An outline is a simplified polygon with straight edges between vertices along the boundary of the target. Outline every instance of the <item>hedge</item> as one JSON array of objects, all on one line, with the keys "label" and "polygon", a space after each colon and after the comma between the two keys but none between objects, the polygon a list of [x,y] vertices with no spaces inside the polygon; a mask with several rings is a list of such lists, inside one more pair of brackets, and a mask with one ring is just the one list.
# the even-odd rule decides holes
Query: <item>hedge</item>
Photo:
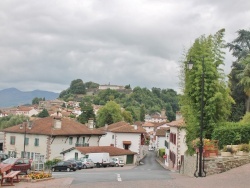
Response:
[{"label": "hedge", "polygon": [[159,156],[162,157],[165,155],[165,148],[160,148],[159,151]]},{"label": "hedge", "polygon": [[217,140],[219,140],[219,147],[222,148],[226,145],[237,145],[242,143],[246,143],[248,144],[250,140],[250,124],[235,123],[227,122],[229,123],[224,123],[220,124],[217,128],[215,128],[212,135],[212,139]]}]

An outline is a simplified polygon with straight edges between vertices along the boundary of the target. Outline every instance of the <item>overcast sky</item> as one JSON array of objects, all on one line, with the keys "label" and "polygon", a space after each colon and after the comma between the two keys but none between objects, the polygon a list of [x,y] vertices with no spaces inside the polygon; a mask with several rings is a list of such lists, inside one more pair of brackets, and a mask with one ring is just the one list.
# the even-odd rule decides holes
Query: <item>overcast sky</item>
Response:
[{"label": "overcast sky", "polygon": [[[0,90],[13,87],[23,91],[29,91],[37,89],[58,92],[68,88],[72,80],[81,79],[85,82],[92,81],[100,84],[125,85],[130,84],[132,88],[137,86],[150,88],[155,87],[165,89],[169,88],[179,91],[179,62],[185,49],[188,49],[198,36],[213,34],[222,28],[226,28],[225,41],[230,42],[237,37],[236,31],[240,29],[249,29],[250,11],[250,1],[246,0],[138,0],[44,0],[37,1],[26,0],[0,0]],[[228,53],[225,60],[225,74],[229,73],[233,58]]]}]

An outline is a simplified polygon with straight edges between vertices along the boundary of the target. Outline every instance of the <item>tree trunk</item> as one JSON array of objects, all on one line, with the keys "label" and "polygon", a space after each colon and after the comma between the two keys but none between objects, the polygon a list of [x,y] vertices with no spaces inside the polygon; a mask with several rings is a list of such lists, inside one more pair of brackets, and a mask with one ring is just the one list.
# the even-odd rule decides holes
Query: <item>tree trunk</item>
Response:
[{"label": "tree trunk", "polygon": [[246,107],[246,112],[250,112],[250,96],[247,96]]}]

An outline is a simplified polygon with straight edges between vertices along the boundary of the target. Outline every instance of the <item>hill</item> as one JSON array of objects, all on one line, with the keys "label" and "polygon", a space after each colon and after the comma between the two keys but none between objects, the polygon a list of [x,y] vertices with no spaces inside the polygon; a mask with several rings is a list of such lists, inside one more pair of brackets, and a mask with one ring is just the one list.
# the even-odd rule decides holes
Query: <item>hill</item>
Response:
[{"label": "hill", "polygon": [[22,105],[27,104],[31,104],[33,99],[36,97],[40,98],[44,98],[47,100],[53,100],[59,97],[59,93],[57,93],[46,91],[39,90],[29,91],[21,91],[15,88],[7,88],[9,89],[0,90],[0,108],[3,107],[10,107]]}]

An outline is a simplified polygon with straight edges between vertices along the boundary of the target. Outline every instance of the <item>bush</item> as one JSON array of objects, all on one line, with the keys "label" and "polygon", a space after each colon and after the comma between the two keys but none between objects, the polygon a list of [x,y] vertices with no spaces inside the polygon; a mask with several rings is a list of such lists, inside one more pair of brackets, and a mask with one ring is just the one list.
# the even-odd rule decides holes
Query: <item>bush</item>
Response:
[{"label": "bush", "polygon": [[54,160],[49,160],[45,162],[45,167],[48,168],[49,168],[54,165],[61,161],[61,159],[52,159]]},{"label": "bush", "polygon": [[160,150],[159,148],[159,156],[162,157],[165,155],[165,148],[161,148]]},{"label": "bush", "polygon": [[246,143],[248,144],[250,140],[250,124],[234,123],[223,123],[218,126],[218,127],[214,129],[212,136],[213,139],[215,140],[219,140],[219,147],[222,148],[223,148],[224,145],[238,145],[242,143]]},{"label": "bush", "polygon": [[241,144],[239,147],[239,151],[248,152],[250,151],[250,147],[249,144]]}]

